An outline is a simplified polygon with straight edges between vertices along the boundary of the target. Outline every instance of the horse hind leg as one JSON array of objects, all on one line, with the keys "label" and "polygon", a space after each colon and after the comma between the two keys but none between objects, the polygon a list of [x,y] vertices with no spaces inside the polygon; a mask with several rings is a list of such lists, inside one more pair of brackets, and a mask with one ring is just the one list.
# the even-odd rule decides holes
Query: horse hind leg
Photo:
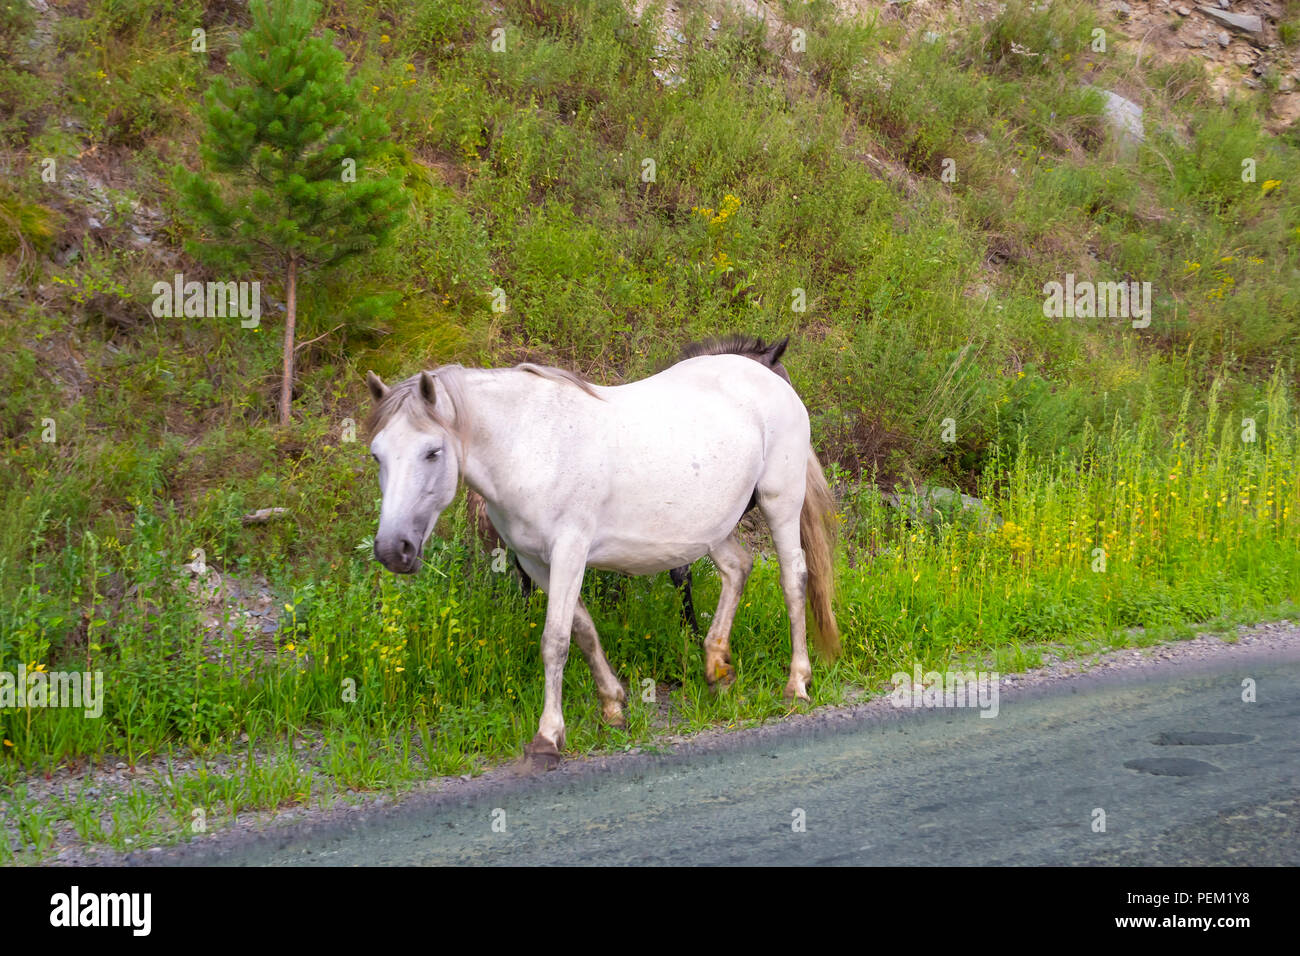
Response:
[{"label": "horse hind leg", "polygon": [[626,691],[610,666],[604,653],[593,619],[580,599],[575,609],[573,628],[573,635],[584,655],[591,670],[601,702],[603,719],[611,726],[626,727],[626,720],[623,713],[623,705],[627,699]]},{"label": "horse hind leg", "polygon": [[786,700],[800,699],[809,700],[807,688],[812,672],[807,646],[806,619],[805,613],[808,575],[805,556],[801,546],[800,523],[801,497],[783,492],[769,496],[760,494],[760,506],[772,534],[780,567],[780,579],[790,622],[792,655],[789,677],[784,693]]},{"label": "horse hind leg", "polygon": [[698,621],[693,604],[693,597],[692,592],[693,586],[691,566],[687,564],[670,570],[670,578],[675,586],[680,591],[681,599],[681,615],[683,625],[689,627],[692,633],[697,639],[700,635],[700,631]]},{"label": "horse hind leg", "polygon": [[530,599],[536,588],[531,578],[525,570],[517,555],[514,562],[521,594],[525,601]]},{"label": "horse hind leg", "polygon": [[743,588],[753,566],[753,559],[740,543],[734,531],[728,538],[709,553],[720,575],[722,584],[718,607],[704,641],[706,679],[713,690],[728,686],[734,681],[735,673],[730,661],[730,633]]}]

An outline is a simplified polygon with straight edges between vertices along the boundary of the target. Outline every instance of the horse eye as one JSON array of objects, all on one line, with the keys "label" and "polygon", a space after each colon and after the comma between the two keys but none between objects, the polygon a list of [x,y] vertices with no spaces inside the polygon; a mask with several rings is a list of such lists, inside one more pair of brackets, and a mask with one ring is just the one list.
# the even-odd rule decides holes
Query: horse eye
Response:
[{"label": "horse eye", "polygon": [[426,455],[426,460],[431,461],[437,458],[440,450],[434,449],[429,451]]}]

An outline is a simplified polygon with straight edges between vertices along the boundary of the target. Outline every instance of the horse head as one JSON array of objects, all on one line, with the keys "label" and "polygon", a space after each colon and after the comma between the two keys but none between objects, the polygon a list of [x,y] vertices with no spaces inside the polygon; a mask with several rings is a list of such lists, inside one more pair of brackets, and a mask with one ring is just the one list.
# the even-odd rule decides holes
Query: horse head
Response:
[{"label": "horse head", "polygon": [[396,573],[412,573],[420,568],[424,546],[433,531],[440,513],[454,500],[459,480],[463,444],[454,424],[454,411],[447,390],[440,400],[436,375],[425,371],[389,388],[377,375],[369,371],[366,381],[375,404],[368,423],[371,453],[378,464],[382,500],[379,527],[374,540],[374,555],[386,568]]}]

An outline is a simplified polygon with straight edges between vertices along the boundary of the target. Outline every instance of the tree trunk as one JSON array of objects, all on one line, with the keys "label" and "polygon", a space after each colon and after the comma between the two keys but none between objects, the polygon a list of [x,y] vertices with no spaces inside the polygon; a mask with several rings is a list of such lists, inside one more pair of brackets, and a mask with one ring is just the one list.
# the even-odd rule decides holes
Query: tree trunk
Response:
[{"label": "tree trunk", "polygon": [[296,258],[291,258],[289,262],[286,319],[283,356],[282,388],[280,398],[280,427],[287,427],[291,424],[290,410],[294,372],[294,344],[296,317]]}]

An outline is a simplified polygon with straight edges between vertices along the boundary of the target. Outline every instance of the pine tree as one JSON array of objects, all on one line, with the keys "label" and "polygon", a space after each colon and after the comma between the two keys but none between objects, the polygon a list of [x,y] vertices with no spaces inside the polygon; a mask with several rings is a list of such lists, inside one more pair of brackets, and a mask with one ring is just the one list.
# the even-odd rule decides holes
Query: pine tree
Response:
[{"label": "pine tree", "polygon": [[253,24],[229,59],[235,82],[219,76],[211,88],[204,110],[207,126],[201,146],[202,172],[176,171],[181,198],[205,234],[205,241],[186,243],[190,253],[210,264],[232,268],[247,264],[279,270],[286,278],[286,319],[279,424],[289,426],[293,378],[297,283],[301,271],[328,268],[382,244],[402,218],[403,198],[398,180],[367,173],[367,165],[385,152],[389,130],[381,118],[361,107],[343,56],[334,46],[331,32],[312,37],[318,9],[313,0],[254,0],[250,5]]}]

